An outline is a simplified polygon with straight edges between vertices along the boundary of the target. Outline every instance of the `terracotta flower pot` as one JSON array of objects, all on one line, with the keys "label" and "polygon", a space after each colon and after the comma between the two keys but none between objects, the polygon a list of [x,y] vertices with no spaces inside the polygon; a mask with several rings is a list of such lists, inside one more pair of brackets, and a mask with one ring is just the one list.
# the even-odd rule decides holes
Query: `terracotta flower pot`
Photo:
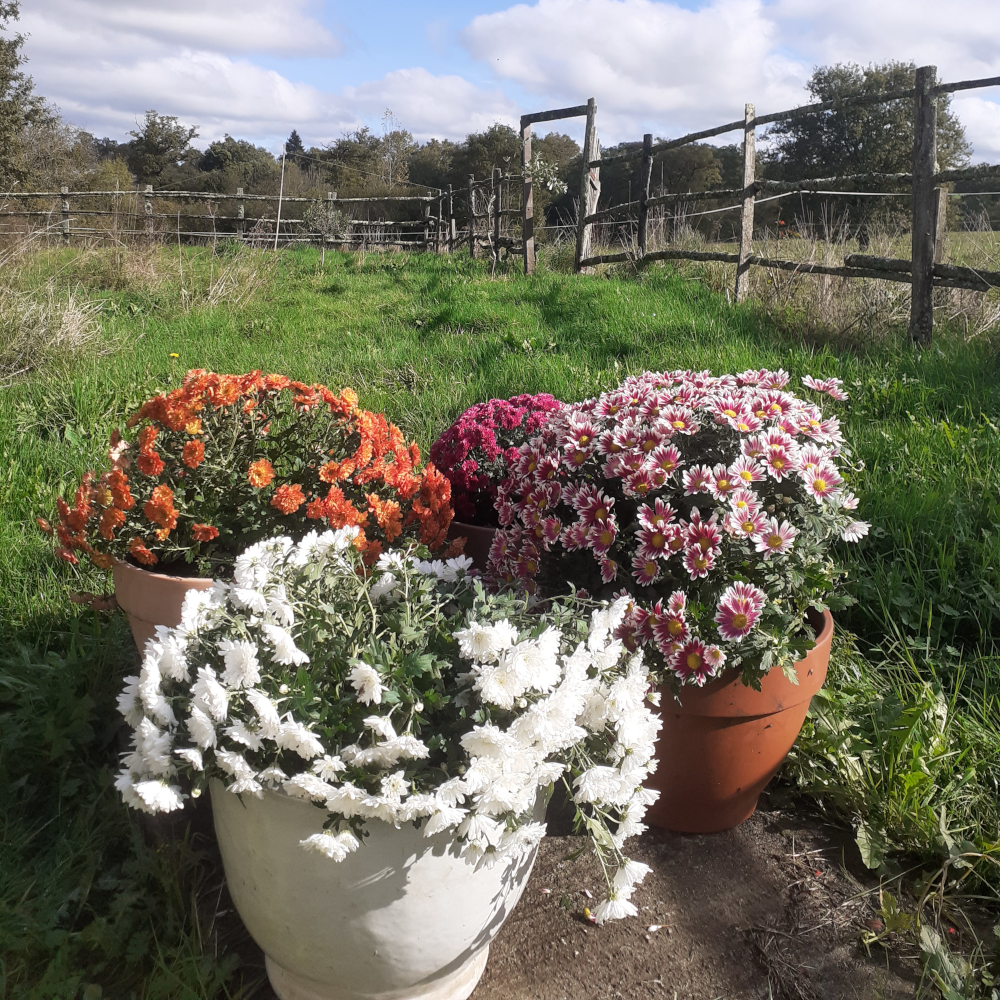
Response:
[{"label": "terracotta flower pot", "polygon": [[802,726],[812,697],[820,688],[826,677],[833,627],[833,617],[827,612],[815,622],[818,632],[816,644],[797,665],[798,685],[792,684],[779,669],[772,670],[762,679],[760,692],[742,684],[736,671],[730,671],[701,688],[684,687],[679,705],[667,688],[662,691],[661,715],[664,723],[657,746],[658,770],[648,779],[647,786],[661,790],[660,800],[647,811],[646,822],[675,832],[710,833],[731,829],[747,819],[755,810],[759,794],[784,761]]},{"label": "terracotta flower pot", "polygon": [[450,541],[463,536],[467,539],[464,550],[464,554],[472,558],[474,567],[481,572],[486,572],[490,550],[497,528],[480,526],[452,520],[447,537]]},{"label": "terracotta flower pot", "polygon": [[214,580],[207,578],[171,576],[142,569],[125,562],[118,561],[113,568],[115,595],[119,606],[127,615],[137,647],[142,654],[148,639],[154,636],[157,624],[175,628],[180,622],[183,600],[189,590],[206,590],[212,587]]}]

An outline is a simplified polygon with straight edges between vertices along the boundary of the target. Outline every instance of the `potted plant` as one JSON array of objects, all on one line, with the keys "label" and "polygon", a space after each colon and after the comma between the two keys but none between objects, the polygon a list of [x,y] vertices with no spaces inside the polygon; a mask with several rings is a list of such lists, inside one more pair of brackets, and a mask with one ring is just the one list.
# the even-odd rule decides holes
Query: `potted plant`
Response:
[{"label": "potted plant", "polygon": [[[752,814],[758,796],[795,741],[810,700],[824,679],[832,629],[830,611],[849,601],[835,589],[843,574],[831,552],[834,542],[861,539],[869,527],[852,516],[858,501],[845,489],[844,472],[850,464],[837,417],[825,417],[818,406],[789,392],[787,372],[747,371],[736,376],[678,371],[634,376],[598,398],[563,407],[520,451],[517,477],[498,491],[497,508],[501,526],[491,550],[489,580],[499,586],[519,586],[548,595],[564,592],[568,582],[596,596],[627,596],[632,603],[618,633],[631,647],[645,650],[664,685],[662,762],[653,782],[663,793],[650,822],[678,831],[705,832],[730,828]],[[845,400],[839,380],[802,379],[808,389]]]},{"label": "potted plant", "polygon": [[281,534],[300,538],[319,523],[335,528],[358,525],[355,545],[373,563],[386,545],[412,537],[436,551],[443,546],[451,518],[450,483],[430,465],[421,469],[419,449],[382,415],[362,410],[352,389],[336,394],[323,385],[307,385],[282,375],[253,372],[237,376],[192,369],[179,388],[148,400],[128,422],[128,436],[112,433],[106,472],[85,474],[71,504],[58,499],[57,555],[74,564],[83,552],[100,568],[113,570],[117,601],[128,615],[140,651],[159,625],[176,626],[187,590],[211,588],[213,577],[228,577],[237,551],[259,540]]},{"label": "potted plant", "polygon": [[279,996],[318,998],[468,996],[483,971],[490,942],[524,888],[544,826],[544,806],[553,782],[564,782],[607,873],[609,895],[593,912],[598,922],[636,913],[629,896],[648,870],[622,853],[655,795],[644,790],[659,722],[644,700],[651,688],[642,655],[629,653],[613,634],[627,612],[625,599],[602,607],[572,596],[540,608],[511,595],[488,595],[464,558],[430,562],[414,548],[384,552],[370,571],[356,548],[356,526],[300,539],[282,537],[257,543],[236,559],[233,581],[187,595],[181,624],[147,646],[140,676],[127,678],[120,706],[135,735],[117,784],[127,804],[147,812],[173,811],[208,791],[230,892],[247,928],[266,954],[269,976]]},{"label": "potted plant", "polygon": [[562,404],[549,394],[523,394],[507,399],[494,399],[470,407],[438,438],[431,448],[431,460],[450,482],[455,519],[450,530],[450,538],[466,537],[465,550],[478,569],[485,569],[495,530],[499,526],[495,506],[498,486],[510,477],[520,446],[528,438],[535,435],[552,413],[558,412]]}]

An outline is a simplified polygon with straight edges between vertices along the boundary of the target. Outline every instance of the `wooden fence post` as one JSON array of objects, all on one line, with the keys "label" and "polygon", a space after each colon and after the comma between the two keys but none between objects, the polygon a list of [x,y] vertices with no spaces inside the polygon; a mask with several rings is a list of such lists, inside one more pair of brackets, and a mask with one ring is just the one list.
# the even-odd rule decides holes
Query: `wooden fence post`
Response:
[{"label": "wooden fence post", "polygon": [[502,175],[500,167],[494,166],[492,176],[491,199],[490,203],[492,214],[492,255],[494,264],[499,263],[500,255],[500,231],[501,209]]},{"label": "wooden fence post", "polygon": [[638,243],[640,258],[647,253],[648,209],[648,200],[653,158],[652,153],[652,145],[653,135],[648,133],[643,135],[643,149],[641,171],[641,181],[639,197]]},{"label": "wooden fence post", "polygon": [[454,252],[457,234],[456,229],[456,221],[454,213],[453,186],[449,183],[447,197],[448,219],[448,233],[447,237],[449,254]]},{"label": "wooden fence post", "polygon": [[934,264],[941,263],[947,248],[947,210],[948,190],[943,187],[934,188],[935,212],[935,237]]},{"label": "wooden fence post", "polygon": [[531,122],[522,117],[521,122],[523,190],[522,201],[522,235],[524,270],[525,274],[533,274],[536,268],[533,217],[533,188],[530,169],[532,136]]},{"label": "wooden fence post", "polygon": [[237,204],[236,209],[237,220],[236,227],[237,238],[242,242],[244,238],[245,225],[244,221],[245,217],[245,205],[242,199],[244,192],[244,187],[238,187],[236,191],[237,196],[241,199]]},{"label": "wooden fence post", "polygon": [[752,243],[754,222],[755,182],[755,105],[748,102],[745,107],[743,158],[743,186],[740,243],[735,286],[735,301],[740,302],[745,301],[749,292],[749,259],[752,255]]},{"label": "wooden fence post", "polygon": [[476,256],[476,235],[474,174],[468,174],[468,215],[469,233],[468,237],[470,256],[473,260]]},{"label": "wooden fence post", "polygon": [[423,243],[423,249],[427,252],[430,242],[430,228],[431,208],[430,203],[426,203],[424,209]]},{"label": "wooden fence post", "polygon": [[581,262],[590,254],[590,225],[585,221],[598,203],[600,192],[600,167],[590,165],[599,156],[599,144],[596,131],[596,117],[597,107],[595,98],[589,98],[587,105],[587,111],[583,155],[583,168],[580,186],[576,253],[574,271],[581,272]]},{"label": "wooden fence post", "polygon": [[911,245],[912,277],[909,334],[914,343],[925,345],[931,342],[933,327],[933,274],[936,230],[934,180],[936,153],[936,100],[932,90],[936,85],[936,67],[924,66],[916,69],[915,80],[914,135],[912,169],[912,240]]},{"label": "wooden fence post", "polygon": [[153,223],[152,214],[153,210],[152,201],[152,195],[153,189],[151,184],[146,184],[144,190],[145,199],[144,202],[144,211],[146,219],[145,228],[147,237],[152,239],[153,231]]},{"label": "wooden fence post", "polygon": [[68,196],[69,190],[68,186],[60,186],[61,200],[61,225],[63,242],[67,245],[70,241],[70,206]]}]

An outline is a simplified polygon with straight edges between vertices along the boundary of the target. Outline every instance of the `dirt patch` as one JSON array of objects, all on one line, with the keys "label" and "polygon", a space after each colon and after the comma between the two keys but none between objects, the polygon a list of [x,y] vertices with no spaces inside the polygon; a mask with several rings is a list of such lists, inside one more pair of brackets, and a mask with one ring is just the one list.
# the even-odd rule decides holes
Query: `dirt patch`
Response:
[{"label": "dirt patch", "polygon": [[[766,795],[757,813],[733,831],[707,836],[651,831],[629,843],[630,856],[651,865],[652,872],[634,896],[640,916],[598,927],[588,922],[582,911],[600,900],[603,884],[597,860],[587,853],[571,859],[588,842],[575,836],[546,836],[524,896],[493,943],[486,972],[470,1000],[569,1000],[575,998],[646,1000],[894,1000],[914,995],[920,972],[917,956],[901,959],[876,947],[869,959],[858,940],[865,923],[877,910],[877,883],[861,865],[850,834],[801,811],[768,809]],[[263,972],[263,956],[239,925],[229,942],[239,952],[248,999],[275,1000]],[[557,810],[549,810],[549,831],[566,832]],[[240,924],[231,910],[227,919]]]},{"label": "dirt patch", "polygon": [[599,899],[602,882],[596,860],[567,858],[584,844],[580,837],[546,837],[523,899],[494,942],[486,972],[471,1000],[557,1000],[578,996],[718,1000],[817,1000],[912,997],[919,974],[916,962],[887,961],[884,953],[869,959],[857,941],[874,896],[845,863],[853,848],[843,832],[788,813],[760,811],[735,830],[706,837],[652,831],[630,844],[631,855],[654,869],[633,898],[640,916],[600,927],[588,923],[582,913],[589,892]]}]

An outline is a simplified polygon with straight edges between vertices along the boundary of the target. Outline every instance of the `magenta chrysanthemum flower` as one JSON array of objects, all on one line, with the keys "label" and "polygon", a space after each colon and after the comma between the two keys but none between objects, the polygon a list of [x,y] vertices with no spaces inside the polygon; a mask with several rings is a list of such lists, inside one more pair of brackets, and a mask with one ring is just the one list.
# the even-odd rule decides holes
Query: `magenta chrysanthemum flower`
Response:
[{"label": "magenta chrysanthemum flower", "polygon": [[660,445],[650,453],[647,463],[650,467],[658,468],[668,474],[672,473],[681,465],[681,453],[675,445]]},{"label": "magenta chrysanthemum flower", "polygon": [[685,496],[690,496],[709,492],[712,479],[712,468],[706,465],[697,465],[687,470],[682,476]]},{"label": "magenta chrysanthemum flower", "polygon": [[645,557],[638,555],[632,559],[633,576],[641,586],[650,586],[659,579],[661,572],[661,563],[654,557]]},{"label": "magenta chrysanthemum flower", "polygon": [[641,526],[637,534],[638,547],[638,556],[643,559],[653,559],[662,558],[670,554],[667,548],[667,536],[664,530]]},{"label": "magenta chrysanthemum flower", "polygon": [[848,394],[841,388],[843,384],[842,380],[833,377],[823,380],[818,380],[811,376],[804,376],[801,380],[804,385],[816,391],[827,394],[832,398],[838,401],[844,401],[849,398]]},{"label": "magenta chrysanthemum flower", "polygon": [[778,519],[773,517],[766,521],[759,533],[755,536],[756,551],[765,553],[765,558],[775,555],[783,554],[791,550],[798,531],[786,520],[779,524]]},{"label": "magenta chrysanthemum flower", "polygon": [[742,456],[729,467],[729,474],[736,482],[746,487],[755,482],[761,482],[764,478],[764,471],[760,464],[752,459]]},{"label": "magenta chrysanthemum flower", "polygon": [[664,410],[661,418],[665,426],[671,433],[689,435],[695,433],[698,427],[693,411],[687,407],[671,406]]},{"label": "magenta chrysanthemum flower", "polygon": [[661,530],[674,521],[676,513],[672,506],[660,498],[656,498],[652,507],[645,504],[639,507],[636,517],[640,525],[647,528]]},{"label": "magenta chrysanthemum flower", "polygon": [[726,525],[733,535],[754,539],[765,527],[767,519],[765,515],[758,510],[746,511],[739,514],[732,513]]},{"label": "magenta chrysanthemum flower", "polygon": [[594,525],[588,533],[588,546],[598,555],[603,556],[610,548],[617,537],[617,526],[611,519]]},{"label": "magenta chrysanthemum flower", "polygon": [[701,579],[706,578],[709,572],[714,567],[715,557],[713,551],[704,552],[699,547],[690,547],[685,550],[684,557],[684,566],[692,579]]},{"label": "magenta chrysanthemum flower", "polygon": [[761,507],[759,496],[752,489],[738,489],[728,496],[731,511],[736,515],[751,514],[756,513]]},{"label": "magenta chrysanthemum flower", "polygon": [[644,498],[649,495],[654,488],[653,479],[648,471],[641,469],[625,478],[623,485],[625,495],[635,498]]},{"label": "magenta chrysanthemum flower", "polygon": [[734,416],[727,418],[727,425],[741,433],[747,434],[752,433],[761,427],[761,419],[756,416],[748,409],[743,409]]},{"label": "magenta chrysanthemum flower", "polygon": [[807,491],[818,501],[823,501],[834,497],[840,492],[840,488],[843,481],[834,466],[824,463],[813,470],[805,474],[804,478]]},{"label": "magenta chrysanthemum flower", "polygon": [[706,644],[700,640],[692,639],[683,645],[674,654],[672,661],[672,667],[674,672],[683,683],[692,683],[700,687],[704,685],[706,681],[714,672],[706,657]]},{"label": "magenta chrysanthemum flower", "polygon": [[669,657],[679,644],[686,642],[691,636],[690,628],[683,614],[667,614],[658,616],[652,626],[652,631],[657,648],[664,657]]},{"label": "magenta chrysanthemum flower", "polygon": [[726,588],[717,606],[717,611],[714,620],[719,627],[719,632],[724,640],[739,642],[750,632],[759,617],[766,598],[764,591],[752,584],[739,582]]}]

